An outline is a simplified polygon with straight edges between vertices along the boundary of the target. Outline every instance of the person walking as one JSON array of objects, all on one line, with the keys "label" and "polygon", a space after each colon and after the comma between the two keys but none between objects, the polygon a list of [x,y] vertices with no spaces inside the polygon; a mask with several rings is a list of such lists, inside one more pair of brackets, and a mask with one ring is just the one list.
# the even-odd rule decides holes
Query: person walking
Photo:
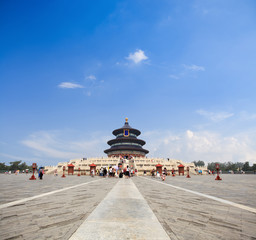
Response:
[{"label": "person walking", "polygon": [[39,174],[39,179],[42,180],[43,178],[43,171],[44,170],[40,169]]},{"label": "person walking", "polygon": [[126,173],[125,171],[126,178],[129,178],[130,176],[130,171],[129,173],[130,170],[128,165],[127,164]]}]

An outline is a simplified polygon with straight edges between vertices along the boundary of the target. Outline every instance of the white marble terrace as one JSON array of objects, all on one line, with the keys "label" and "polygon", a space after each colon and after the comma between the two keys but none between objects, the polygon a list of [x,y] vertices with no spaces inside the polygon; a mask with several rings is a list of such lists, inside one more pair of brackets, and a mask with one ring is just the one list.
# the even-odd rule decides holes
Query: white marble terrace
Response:
[{"label": "white marble terrace", "polygon": [[[187,163],[180,160],[172,159],[166,160],[168,159],[160,158],[135,157],[130,160],[126,159],[120,160],[120,157],[108,157],[104,158],[103,157],[99,158],[88,158],[72,159],[68,162],[59,162],[57,166],[46,166],[44,171],[48,174],[53,174],[57,168],[57,173],[60,174],[63,172],[63,166],[65,166],[67,171],[67,164],[74,164],[74,174],[78,174],[78,167],[81,171],[85,171],[88,175],[90,172],[90,164],[96,164],[96,169],[100,169],[102,167],[118,166],[119,162],[123,161],[123,167],[128,165],[134,169],[138,169],[138,174],[141,175],[146,171],[149,176],[151,169],[156,169],[155,165],[159,164],[163,165],[162,169],[166,168],[169,173],[173,168],[177,173],[178,169],[178,165],[183,164],[185,167],[185,175],[187,167],[191,168],[190,169],[190,174],[196,174],[195,167],[194,163]],[[197,167],[198,170],[202,169],[204,175],[207,173],[207,167]]]}]

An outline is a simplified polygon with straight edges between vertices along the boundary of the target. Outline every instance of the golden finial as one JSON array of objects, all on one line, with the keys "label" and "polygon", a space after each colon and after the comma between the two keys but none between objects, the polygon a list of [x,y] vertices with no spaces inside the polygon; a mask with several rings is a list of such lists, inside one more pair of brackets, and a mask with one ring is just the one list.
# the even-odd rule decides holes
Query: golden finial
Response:
[{"label": "golden finial", "polygon": [[125,118],[125,122],[128,122],[128,118]]}]

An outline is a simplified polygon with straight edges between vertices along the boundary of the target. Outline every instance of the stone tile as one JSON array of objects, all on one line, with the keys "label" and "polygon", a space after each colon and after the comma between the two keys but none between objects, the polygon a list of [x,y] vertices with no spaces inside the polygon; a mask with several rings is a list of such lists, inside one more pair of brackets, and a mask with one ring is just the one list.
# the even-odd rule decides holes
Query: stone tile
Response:
[{"label": "stone tile", "polygon": [[[256,233],[256,214],[212,200],[208,199],[186,192],[168,187],[162,184],[151,182],[140,177],[131,179],[135,184],[153,211],[168,235],[172,239],[255,239]],[[101,181],[92,183],[44,197],[29,201],[19,205],[0,209],[0,239],[68,239],[92,212],[95,208],[120,179],[106,179]],[[252,175],[222,175],[223,181],[215,181],[213,176],[192,176],[191,180],[184,177],[167,177],[165,182],[177,186],[189,189],[228,200],[240,204],[256,208],[256,176]],[[34,181],[27,180],[30,176],[24,174],[16,175],[6,175],[0,174],[0,204],[21,199],[83,183],[90,182],[99,178],[69,176],[65,179],[48,175],[41,181],[38,180]],[[131,214],[136,214],[136,207],[131,211]],[[126,199],[125,193],[119,199]],[[136,206],[136,196],[133,204]]]},{"label": "stone tile", "polygon": [[[163,226],[170,237],[176,236],[180,239],[253,239],[256,235],[256,214],[225,204],[209,199],[205,198],[186,192],[169,187],[158,182],[153,182],[142,178],[133,178],[133,180],[136,185]],[[212,183],[208,182],[208,176],[204,176],[207,183],[206,187],[193,183],[196,185],[189,184],[181,177],[175,179],[175,183],[169,179],[165,182],[195,191],[200,191],[201,193],[210,194],[209,187],[215,184],[214,179]],[[231,201],[233,200],[229,193],[232,187],[232,185],[229,189],[221,188],[217,190],[216,196],[221,196],[221,194],[226,197]],[[244,195],[238,194],[243,199]],[[245,199],[240,201],[246,203]],[[199,177],[196,181],[198,182]],[[203,180],[204,178],[199,178]]]},{"label": "stone tile", "polygon": [[[2,240],[11,238],[16,239],[68,239],[77,228],[101,201],[115,184],[118,179],[105,179],[102,181],[96,182],[85,185],[78,188],[74,188],[48,196],[32,200],[19,205],[0,209],[0,239]],[[32,191],[28,195],[27,186],[31,187],[32,183],[23,178],[24,182],[17,182],[15,176],[10,176],[14,179],[13,184],[1,185],[0,189],[5,193],[5,199],[3,199],[3,195],[0,196],[3,203],[11,199],[16,200],[42,193],[41,191],[32,187]],[[50,181],[45,181],[47,185],[42,187],[43,192],[48,192],[69,186],[75,185],[93,180],[97,180],[97,178],[92,179],[91,177],[76,178],[72,177],[63,181],[52,177]],[[21,187],[22,191],[16,190],[20,193],[15,196],[14,197],[12,189],[7,191],[6,187],[14,188],[18,188],[17,185]],[[42,186],[44,180],[39,183],[32,182],[33,184]],[[7,177],[0,175],[0,177]],[[22,177],[19,178],[21,181]]]}]

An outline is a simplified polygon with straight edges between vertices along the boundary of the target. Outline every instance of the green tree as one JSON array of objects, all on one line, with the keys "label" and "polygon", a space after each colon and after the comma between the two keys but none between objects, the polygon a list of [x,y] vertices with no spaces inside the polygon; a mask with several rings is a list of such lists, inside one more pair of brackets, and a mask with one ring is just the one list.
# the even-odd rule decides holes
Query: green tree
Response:
[{"label": "green tree", "polygon": [[244,163],[242,170],[245,171],[250,171],[251,169],[251,168],[248,161]]},{"label": "green tree", "polygon": [[252,168],[251,166],[252,171],[256,171],[256,164],[253,164]]},{"label": "green tree", "polygon": [[210,162],[212,163],[208,163],[207,169],[212,171],[216,169],[215,164],[216,166],[216,162]]},{"label": "green tree", "polygon": [[205,166],[205,165],[204,161],[200,160],[196,161],[193,161],[193,163],[194,163],[196,167]]},{"label": "green tree", "polygon": [[0,163],[0,170],[7,171],[9,170],[9,166],[5,165],[5,163]]},{"label": "green tree", "polygon": [[208,163],[207,169],[213,171],[214,170],[215,172],[216,168],[216,164],[218,163],[219,165],[219,169],[223,171],[226,171],[227,165],[226,163],[212,162],[210,163]]},{"label": "green tree", "polygon": [[241,171],[244,165],[245,164],[241,162],[237,162],[236,164],[237,166],[237,170],[240,171]]},{"label": "green tree", "polygon": [[24,162],[19,165],[19,170],[25,170],[31,168],[25,163],[27,162]]},{"label": "green tree", "polygon": [[21,160],[19,161],[10,162],[9,170],[13,171],[20,170],[19,167],[19,165],[22,161]]},{"label": "green tree", "polygon": [[223,164],[224,166],[223,167],[223,171],[228,171],[232,170],[233,171],[237,171],[237,164],[232,162],[228,162]]}]

